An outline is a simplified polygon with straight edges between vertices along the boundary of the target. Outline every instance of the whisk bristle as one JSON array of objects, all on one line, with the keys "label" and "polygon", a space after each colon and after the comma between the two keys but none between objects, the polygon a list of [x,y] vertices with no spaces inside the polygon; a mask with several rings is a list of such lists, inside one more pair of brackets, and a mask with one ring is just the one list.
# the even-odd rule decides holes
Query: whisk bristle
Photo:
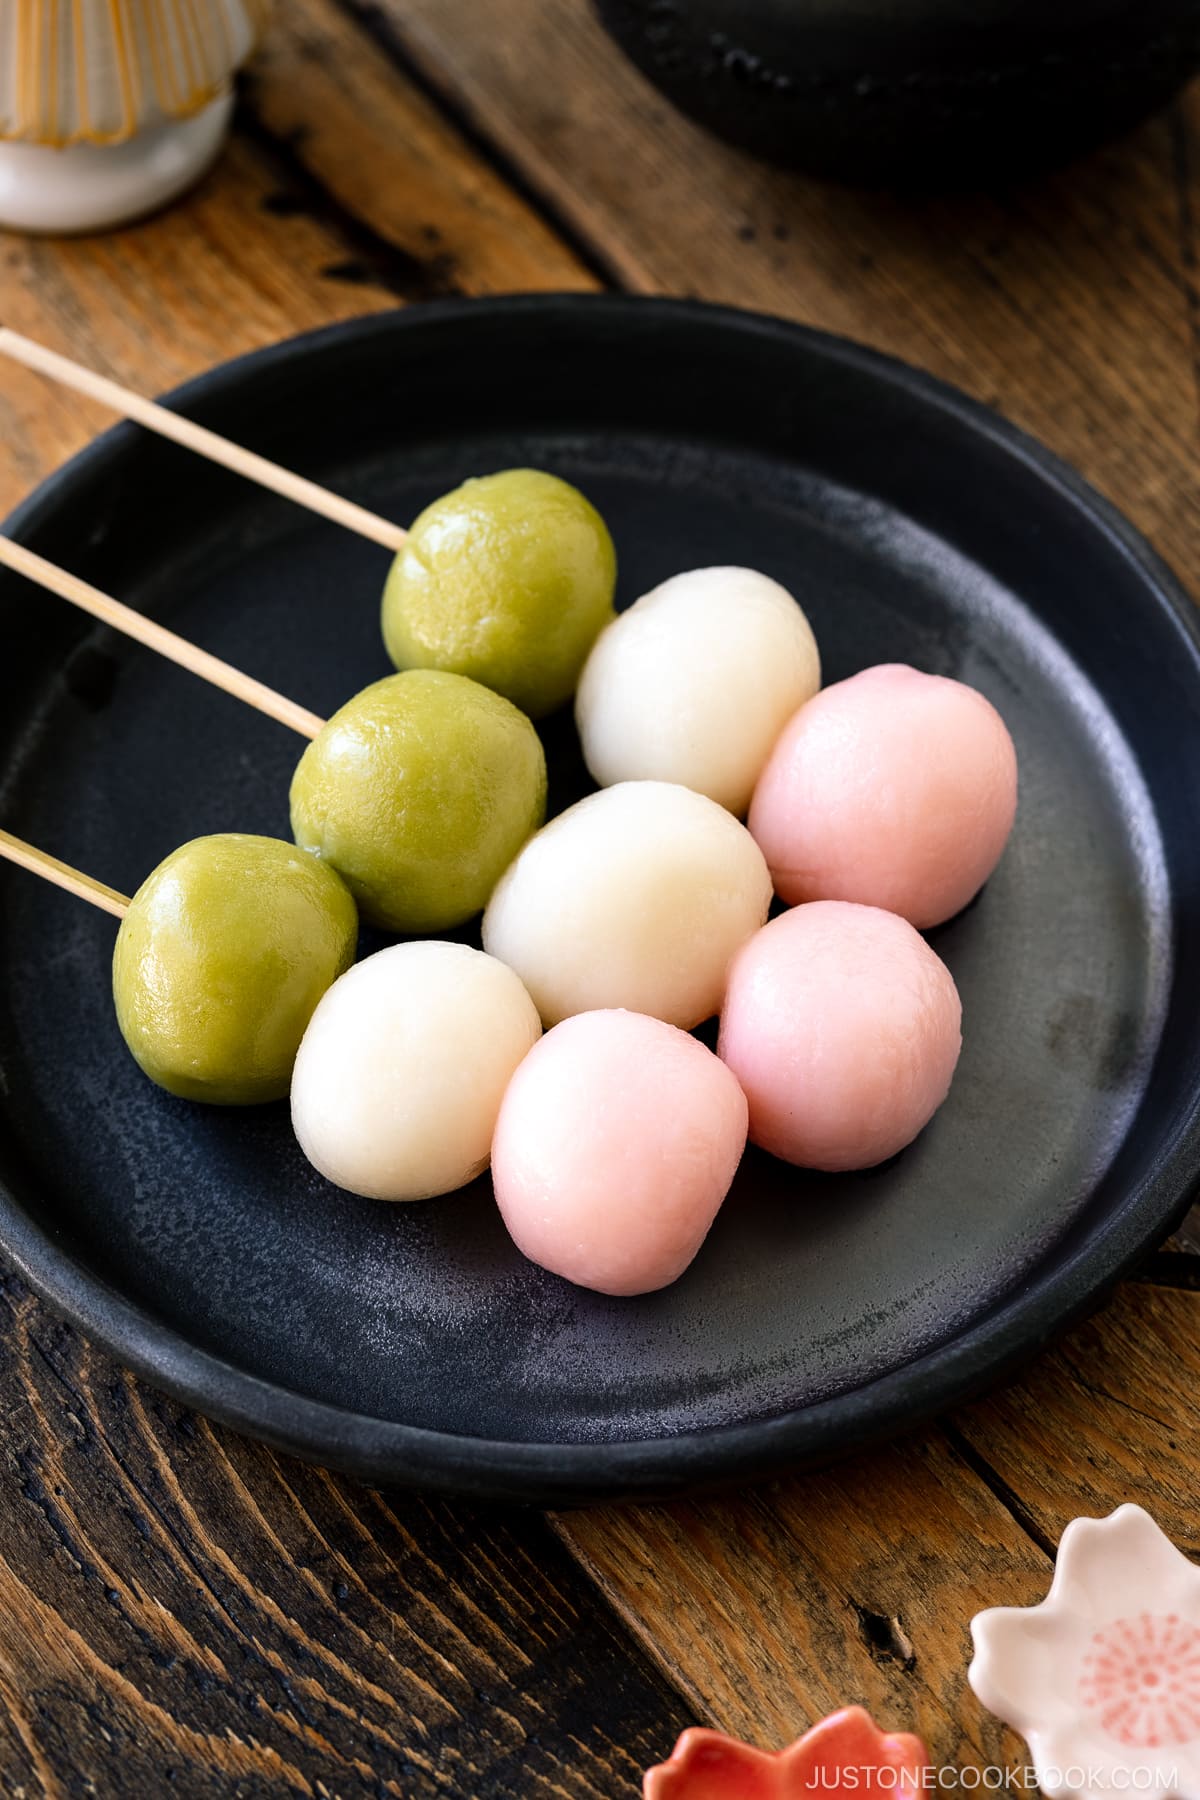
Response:
[{"label": "whisk bristle", "polygon": [[269,11],[269,0],[98,0],[86,7],[77,0],[0,0],[0,139],[64,147],[77,143],[108,144],[125,141],[149,123],[194,116],[226,90],[231,76],[251,52]]}]

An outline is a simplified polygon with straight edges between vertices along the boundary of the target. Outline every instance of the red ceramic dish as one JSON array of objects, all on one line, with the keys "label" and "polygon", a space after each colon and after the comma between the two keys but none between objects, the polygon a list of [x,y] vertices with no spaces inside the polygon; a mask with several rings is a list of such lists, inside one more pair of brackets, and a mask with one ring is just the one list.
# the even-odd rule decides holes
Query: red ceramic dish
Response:
[{"label": "red ceramic dish", "polygon": [[817,1723],[790,1747],[775,1753],[763,1751],[710,1729],[685,1730],[669,1760],[645,1772],[642,1800],[808,1800],[812,1794],[856,1794],[869,1797],[887,1795],[897,1800],[918,1800],[930,1760],[924,1743],[913,1734],[884,1734],[862,1707],[848,1707]]}]

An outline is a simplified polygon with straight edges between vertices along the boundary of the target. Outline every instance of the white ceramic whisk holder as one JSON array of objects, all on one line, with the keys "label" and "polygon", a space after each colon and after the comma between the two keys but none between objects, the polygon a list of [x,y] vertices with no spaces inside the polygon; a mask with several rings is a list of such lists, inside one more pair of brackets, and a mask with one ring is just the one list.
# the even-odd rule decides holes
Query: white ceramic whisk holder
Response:
[{"label": "white ceramic whisk holder", "polygon": [[145,214],[177,197],[205,173],[224,142],[232,109],[232,76],[252,49],[264,20],[268,0],[0,0],[0,229],[71,234],[108,228]]}]

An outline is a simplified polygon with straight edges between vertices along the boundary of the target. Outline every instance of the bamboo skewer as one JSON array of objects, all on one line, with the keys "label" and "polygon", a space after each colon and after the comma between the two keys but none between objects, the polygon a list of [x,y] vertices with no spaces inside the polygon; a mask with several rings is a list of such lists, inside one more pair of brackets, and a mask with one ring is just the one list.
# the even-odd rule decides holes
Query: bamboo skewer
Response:
[{"label": "bamboo skewer", "polygon": [[128,897],[0,829],[0,857],[42,877],[50,882],[118,918],[123,918],[131,904]]},{"label": "bamboo skewer", "polygon": [[7,537],[0,535],[0,563],[42,586],[96,618],[309,739],[317,736],[325,721],[274,690],[112,598]]},{"label": "bamboo skewer", "polygon": [[5,327],[0,327],[0,354],[34,370],[93,399],[117,413],[238,474],[394,552],[402,546],[408,535],[404,528],[228,440],[218,434]]}]

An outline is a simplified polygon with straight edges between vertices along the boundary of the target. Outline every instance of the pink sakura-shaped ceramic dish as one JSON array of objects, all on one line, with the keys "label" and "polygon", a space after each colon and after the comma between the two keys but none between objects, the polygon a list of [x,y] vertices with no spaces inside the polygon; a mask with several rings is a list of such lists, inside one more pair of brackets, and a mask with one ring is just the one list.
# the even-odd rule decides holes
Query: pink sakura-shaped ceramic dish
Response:
[{"label": "pink sakura-shaped ceramic dish", "polygon": [[690,1729],[683,1733],[670,1759],[645,1773],[643,1800],[812,1800],[813,1795],[854,1793],[868,1800],[917,1800],[929,1761],[924,1743],[912,1734],[883,1734],[861,1706],[842,1709],[819,1722],[788,1748],[776,1753],[766,1752],[710,1729]]},{"label": "pink sakura-shaped ceramic dish", "polygon": [[978,1614],[972,1622],[975,1653],[968,1679],[982,1703],[1026,1738],[1041,1791],[1051,1800],[1085,1796],[1099,1800],[1174,1795],[1183,1800],[1200,1800],[1200,1573],[1140,1507],[1126,1503],[1104,1519],[1075,1519],[1063,1533],[1049,1594],[1037,1606],[996,1608]]}]

